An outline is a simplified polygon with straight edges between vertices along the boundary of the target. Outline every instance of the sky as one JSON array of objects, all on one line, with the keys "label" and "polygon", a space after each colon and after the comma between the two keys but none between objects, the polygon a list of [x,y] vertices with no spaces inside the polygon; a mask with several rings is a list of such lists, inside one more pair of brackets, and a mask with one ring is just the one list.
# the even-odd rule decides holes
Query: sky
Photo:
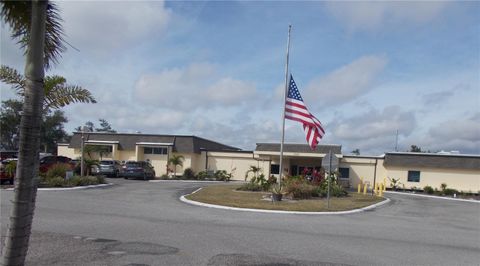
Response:
[{"label": "sky", "polygon": [[[398,133],[398,151],[408,151],[413,144],[430,151],[457,151],[468,154],[480,154],[480,15],[480,1],[435,2],[431,1],[409,2],[225,1],[71,1],[58,3],[67,40],[70,45],[60,60],[47,74],[63,75],[69,84],[82,86],[92,92],[98,104],[74,104],[63,108],[69,121],[65,126],[68,132],[90,120],[99,125],[98,118],[107,119],[118,132],[135,133],[194,135],[248,150],[254,150],[256,143],[280,143],[282,129],[282,110],[288,28],[292,24],[289,69],[308,108],[324,125],[326,133],[320,144],[341,144],[344,155],[358,148],[362,155],[377,155],[394,150]],[[23,52],[11,38],[9,25],[1,24],[1,64],[13,67],[23,72],[24,66]],[[287,120],[285,124],[285,143],[307,143],[300,123]],[[9,86],[1,83],[1,101],[16,97]]]}]

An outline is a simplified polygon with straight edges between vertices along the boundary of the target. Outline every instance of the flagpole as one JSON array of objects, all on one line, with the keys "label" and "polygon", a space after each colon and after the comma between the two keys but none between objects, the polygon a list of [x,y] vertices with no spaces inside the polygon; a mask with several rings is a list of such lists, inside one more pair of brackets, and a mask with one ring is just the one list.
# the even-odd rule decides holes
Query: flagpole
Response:
[{"label": "flagpole", "polygon": [[288,87],[289,61],[290,36],[292,26],[290,25],[289,24],[288,35],[287,45],[286,58],[285,77],[285,81],[284,94],[282,108],[283,108],[282,113],[282,133],[280,149],[279,176],[278,180],[278,184],[281,185],[281,183],[283,172],[283,148],[284,144],[285,128],[285,106],[287,94]]}]

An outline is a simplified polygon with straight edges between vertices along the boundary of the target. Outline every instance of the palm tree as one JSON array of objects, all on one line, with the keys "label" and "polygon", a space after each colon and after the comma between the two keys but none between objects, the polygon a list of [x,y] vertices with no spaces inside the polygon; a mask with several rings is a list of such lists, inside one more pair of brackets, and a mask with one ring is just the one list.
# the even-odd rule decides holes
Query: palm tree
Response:
[{"label": "palm tree", "polygon": [[12,38],[18,38],[22,48],[26,48],[25,83],[23,111],[20,128],[20,141],[16,174],[15,195],[12,201],[13,205],[11,213],[10,222],[2,255],[1,265],[24,265],[27,252],[34,212],[38,179],[40,136],[40,126],[42,110],[44,99],[44,68],[48,68],[51,62],[56,62],[60,54],[65,48],[63,44],[63,31],[60,23],[61,21],[55,5],[46,1],[37,0],[31,1],[10,1],[2,0],[0,13],[3,21],[12,27]]},{"label": "palm tree", "polygon": [[179,166],[183,166],[183,164],[184,156],[180,155],[172,155],[172,156],[168,161],[170,165],[171,163],[174,167],[174,177],[176,177],[176,169],[179,164]]},{"label": "palm tree", "polygon": [[248,174],[251,173],[255,174],[254,175],[254,177],[256,180],[258,172],[262,171],[261,170],[261,169],[262,168],[251,165],[248,171],[246,172],[245,177],[245,182],[248,178]]},{"label": "palm tree", "polygon": [[[43,104],[43,110],[46,111],[51,108],[57,109],[75,102],[90,103],[97,103],[91,92],[79,86],[71,85],[66,84],[66,79],[63,77],[54,75],[54,76],[45,76],[44,94],[45,96]],[[21,75],[17,70],[4,65],[0,66],[0,81],[10,85],[16,90],[19,96],[24,97],[25,95],[25,87],[26,81],[25,76]]]}]

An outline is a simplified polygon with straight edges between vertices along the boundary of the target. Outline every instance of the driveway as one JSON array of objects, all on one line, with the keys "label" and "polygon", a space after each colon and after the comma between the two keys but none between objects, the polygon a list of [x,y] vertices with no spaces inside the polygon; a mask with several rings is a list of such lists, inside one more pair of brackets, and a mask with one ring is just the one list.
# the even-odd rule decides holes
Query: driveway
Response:
[{"label": "driveway", "polygon": [[[27,260],[27,265],[477,265],[480,260],[480,204],[398,195],[386,195],[393,201],[375,210],[357,214],[326,216],[270,214],[232,211],[191,206],[178,201],[179,196],[208,184],[196,183],[164,182],[155,183],[133,180],[109,179],[117,185],[108,188],[71,191],[39,191],[30,248]],[[1,190],[1,232],[4,237],[11,206],[12,192]]]}]

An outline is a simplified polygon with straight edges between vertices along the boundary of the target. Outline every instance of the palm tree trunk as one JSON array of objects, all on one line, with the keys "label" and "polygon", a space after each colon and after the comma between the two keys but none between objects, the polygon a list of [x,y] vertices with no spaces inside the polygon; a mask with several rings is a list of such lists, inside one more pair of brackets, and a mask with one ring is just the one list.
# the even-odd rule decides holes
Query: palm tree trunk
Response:
[{"label": "palm tree trunk", "polygon": [[28,247],[35,206],[38,177],[40,138],[40,126],[42,111],[42,107],[44,96],[44,54],[46,9],[48,1],[35,0],[32,4],[32,16],[30,37],[26,59],[25,73],[26,79],[26,88],[23,109],[23,113],[20,126],[20,139],[17,170],[16,175],[15,193],[12,210],[1,262],[2,265],[24,265]]}]

